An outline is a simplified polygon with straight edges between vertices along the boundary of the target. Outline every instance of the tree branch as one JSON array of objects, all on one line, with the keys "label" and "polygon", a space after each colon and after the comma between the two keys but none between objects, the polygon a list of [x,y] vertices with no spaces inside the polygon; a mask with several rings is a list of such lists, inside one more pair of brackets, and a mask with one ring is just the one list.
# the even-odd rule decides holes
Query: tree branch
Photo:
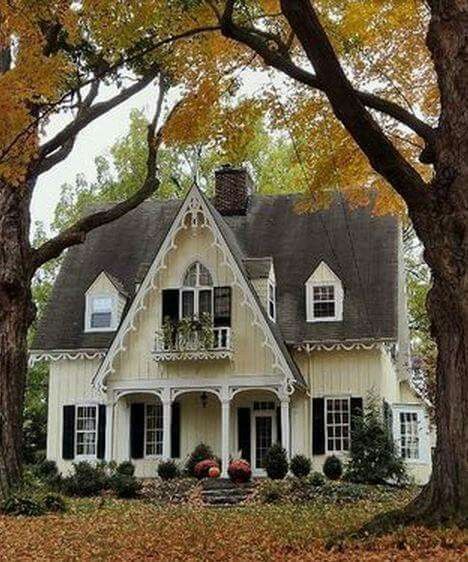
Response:
[{"label": "tree branch", "polygon": [[[296,65],[291,58],[287,48],[282,49],[275,39],[277,49],[272,50],[262,30],[246,28],[235,23],[233,19],[233,11],[235,0],[231,0],[226,3],[226,7],[220,21],[223,35],[246,45],[260,55],[265,63],[289,76],[299,82],[324,92],[324,84],[318,76]],[[389,116],[411,129],[423,139],[428,147],[432,146],[435,134],[433,128],[396,103],[382,98],[374,94],[352,89],[352,93],[368,108],[376,110]]]},{"label": "tree branch", "polygon": [[91,214],[79,220],[75,224],[68,228],[33,251],[32,260],[34,271],[50,260],[56,258],[67,248],[84,242],[88,233],[101,226],[116,220],[135,208],[159,189],[160,182],[157,176],[157,157],[163,138],[164,129],[170,121],[178,105],[173,108],[166,119],[164,124],[157,129],[162,110],[163,101],[166,90],[163,77],[161,77],[155,113],[154,117],[148,127],[147,140],[148,144],[147,171],[145,179],[140,189],[126,200],[116,204],[106,210],[101,210]]},{"label": "tree branch", "polygon": [[97,93],[98,81],[93,83],[90,92],[80,108],[75,119],[55,136],[40,147],[37,168],[36,168],[38,176],[51,168],[60,161],[67,157],[72,149],[78,133],[88,126],[92,122],[109,111],[127,100],[150,84],[159,72],[159,69],[154,69],[134,84],[123,90],[110,99],[91,105],[92,100],[96,97]]}]

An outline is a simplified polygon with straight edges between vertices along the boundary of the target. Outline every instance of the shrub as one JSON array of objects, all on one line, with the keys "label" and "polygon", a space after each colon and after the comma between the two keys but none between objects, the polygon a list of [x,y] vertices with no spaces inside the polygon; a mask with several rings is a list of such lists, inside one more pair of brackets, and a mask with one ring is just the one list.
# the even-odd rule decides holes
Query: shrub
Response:
[{"label": "shrub", "polygon": [[259,498],[262,503],[275,503],[280,501],[283,499],[288,498],[289,494],[287,492],[289,488],[287,485],[285,487],[286,482],[272,481],[265,480],[259,487],[257,492]]},{"label": "shrub", "polygon": [[302,478],[308,476],[311,470],[311,460],[303,455],[295,455],[291,460],[290,467],[292,472],[295,477]]},{"label": "shrub", "polygon": [[325,460],[323,467],[323,471],[326,477],[331,480],[339,480],[343,473],[343,467],[342,463],[340,459],[334,455],[332,455]]},{"label": "shrub", "polygon": [[351,439],[350,457],[345,476],[347,480],[357,483],[381,484],[392,481],[402,484],[407,482],[408,478],[404,461],[397,453],[394,441],[389,427],[383,420],[374,400],[370,400],[369,405],[364,414],[353,418],[353,425]]},{"label": "shrub", "polygon": [[117,466],[116,471],[117,473],[129,476],[134,476],[135,470],[135,466],[129,461],[124,461]]},{"label": "shrub", "polygon": [[111,488],[119,498],[133,498],[137,496],[141,490],[142,484],[132,475],[117,472],[110,478],[110,486]]},{"label": "shrub", "polygon": [[217,462],[213,459],[205,459],[196,464],[194,469],[194,473],[196,478],[201,479],[208,477],[208,473],[210,468],[215,467],[219,468]]},{"label": "shrub", "polygon": [[247,460],[242,459],[238,459],[231,462],[228,468],[228,474],[231,480],[235,483],[245,483],[249,481],[251,477],[252,473],[251,467]]},{"label": "shrub", "polygon": [[58,469],[55,461],[49,460],[44,460],[35,467],[35,472],[40,479],[47,481],[55,479],[58,475]]},{"label": "shrub", "polygon": [[43,498],[43,505],[47,511],[57,513],[66,511],[66,503],[64,499],[61,495],[53,493],[47,493]]},{"label": "shrub", "polygon": [[325,477],[322,473],[318,472],[314,472],[309,476],[308,481],[308,482],[311,486],[318,487],[323,486],[325,483]]},{"label": "shrub", "polygon": [[268,477],[272,479],[283,479],[286,475],[288,471],[288,464],[286,451],[278,442],[270,447],[266,455],[264,464]]},{"label": "shrub", "polygon": [[159,462],[157,469],[159,477],[163,480],[169,480],[179,477],[180,473],[178,466],[174,460],[170,459],[168,460]]},{"label": "shrub", "polygon": [[195,466],[201,461],[209,459],[213,459],[214,455],[210,447],[202,443],[198,444],[194,450],[189,457],[186,463],[185,470],[189,476],[195,476]]},{"label": "shrub", "polygon": [[74,472],[73,474],[63,479],[63,490],[66,494],[84,497],[94,496],[99,495],[101,491],[109,486],[109,479],[106,473],[104,465],[93,465],[85,461],[73,464]]},{"label": "shrub", "polygon": [[39,516],[44,514],[46,510],[44,503],[37,498],[28,494],[23,491],[19,491],[12,494],[1,503],[0,507],[0,511],[5,514],[18,516],[22,515],[25,516]]}]

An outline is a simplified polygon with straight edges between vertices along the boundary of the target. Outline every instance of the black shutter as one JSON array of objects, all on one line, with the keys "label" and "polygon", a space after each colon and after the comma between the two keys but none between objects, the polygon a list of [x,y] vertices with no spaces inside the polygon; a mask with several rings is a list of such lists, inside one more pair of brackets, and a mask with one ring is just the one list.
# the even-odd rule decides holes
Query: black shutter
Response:
[{"label": "black shutter", "polygon": [[172,322],[178,322],[179,318],[179,289],[166,289],[162,291],[162,316],[163,322],[168,316]]},{"label": "black shutter", "polygon": [[74,459],[75,441],[75,406],[73,405],[63,406],[63,424],[62,447],[62,455],[63,459],[70,460]]},{"label": "black shutter", "polygon": [[363,401],[362,397],[351,397],[351,432],[355,431],[354,430],[354,424],[353,420],[357,417],[363,415]]},{"label": "black shutter", "polygon": [[391,407],[389,403],[385,400],[383,400],[383,412],[385,425],[387,429],[387,431],[391,434],[393,434],[393,415]]},{"label": "black shutter", "polygon": [[276,410],[277,433],[277,442],[281,444],[282,444],[282,434],[281,415],[281,407],[277,407]]},{"label": "black shutter", "polygon": [[246,459],[250,464],[251,460],[251,415],[250,408],[242,407],[237,409],[238,425],[238,449],[241,453],[241,458]]},{"label": "black shutter", "polygon": [[171,458],[180,458],[180,402],[173,402],[172,406],[171,423]]},{"label": "black shutter", "polygon": [[130,444],[131,458],[136,459],[143,458],[144,454],[145,412],[145,405],[142,403],[131,403],[130,424]]},{"label": "black shutter", "polygon": [[98,419],[97,448],[97,459],[104,459],[105,455],[106,435],[106,406],[102,404],[100,406],[99,404]]},{"label": "black shutter", "polygon": [[313,433],[312,446],[314,455],[321,455],[325,453],[325,428],[324,405],[324,398],[314,398],[312,406],[313,408]]},{"label": "black shutter", "polygon": [[230,287],[214,287],[214,312],[213,314],[215,327],[227,327],[231,326],[232,291]]}]

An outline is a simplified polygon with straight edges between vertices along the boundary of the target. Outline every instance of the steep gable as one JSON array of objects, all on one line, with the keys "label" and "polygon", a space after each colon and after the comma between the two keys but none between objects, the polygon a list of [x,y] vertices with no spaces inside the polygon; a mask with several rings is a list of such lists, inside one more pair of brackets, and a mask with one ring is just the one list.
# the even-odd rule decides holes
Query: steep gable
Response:
[{"label": "steep gable", "polygon": [[[238,324],[234,330],[235,347],[232,365],[204,365],[202,371],[205,376],[211,372],[219,374],[233,372],[240,374],[258,373],[281,374],[284,378],[286,386],[291,387],[293,383],[303,384],[302,378],[277,331],[273,330],[246,274],[242,261],[243,255],[236,241],[232,237],[222,219],[195,186],[188,194],[146,274],[101,366],[94,379],[94,384],[99,387],[105,386],[108,377],[124,370],[127,376],[136,371],[141,376],[143,370],[150,376],[170,376],[175,368],[147,363],[147,357],[151,350],[151,339],[161,326],[161,308],[160,297],[162,289],[175,286],[179,283],[186,269],[194,259],[204,260],[215,272],[221,283],[231,285],[235,293],[233,298],[237,303]],[[136,350],[132,361],[132,350]],[[204,236],[200,243],[196,241]]]}]

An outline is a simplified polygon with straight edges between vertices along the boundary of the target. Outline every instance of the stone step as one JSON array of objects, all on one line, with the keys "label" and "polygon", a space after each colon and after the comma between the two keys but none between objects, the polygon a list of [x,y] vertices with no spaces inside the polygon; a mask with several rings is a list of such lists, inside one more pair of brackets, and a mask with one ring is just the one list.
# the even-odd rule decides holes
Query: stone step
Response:
[{"label": "stone step", "polygon": [[245,496],[249,495],[253,492],[253,488],[251,489],[208,489],[202,490],[202,495],[208,497],[228,495],[235,497],[240,496]]}]

